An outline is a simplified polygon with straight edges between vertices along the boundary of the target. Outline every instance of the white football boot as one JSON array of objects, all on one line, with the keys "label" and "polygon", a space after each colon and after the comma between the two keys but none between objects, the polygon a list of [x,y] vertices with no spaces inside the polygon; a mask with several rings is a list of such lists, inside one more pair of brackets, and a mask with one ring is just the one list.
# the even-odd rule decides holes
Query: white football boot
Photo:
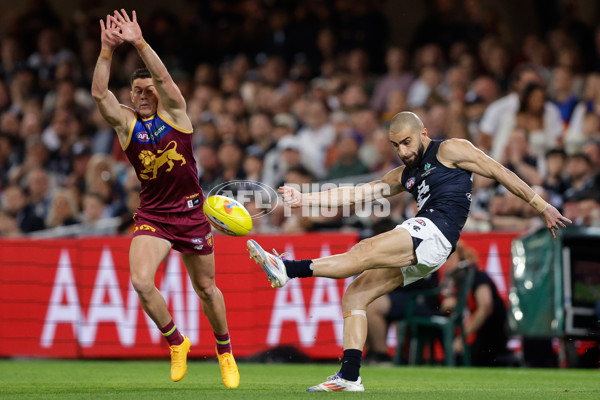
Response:
[{"label": "white football boot", "polygon": [[252,259],[258,264],[259,264],[267,275],[272,287],[283,287],[290,279],[287,274],[286,269],[281,257],[274,250],[275,255],[265,252],[259,244],[251,239],[247,241],[247,248]]},{"label": "white football boot", "polygon": [[308,388],[307,391],[312,392],[325,391],[323,392],[344,391],[359,391],[361,392],[365,390],[361,380],[360,375],[356,381],[352,381],[346,380],[341,378],[341,373],[327,377],[327,381],[315,386]]}]

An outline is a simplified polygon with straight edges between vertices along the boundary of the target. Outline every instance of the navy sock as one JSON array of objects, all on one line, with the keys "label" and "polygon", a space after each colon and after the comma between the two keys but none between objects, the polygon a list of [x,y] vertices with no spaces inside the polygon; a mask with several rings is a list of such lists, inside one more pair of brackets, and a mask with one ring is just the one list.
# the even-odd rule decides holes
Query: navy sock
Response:
[{"label": "navy sock", "polygon": [[312,260],[283,260],[287,273],[288,277],[292,278],[296,278],[313,277],[312,263],[313,264]]},{"label": "navy sock", "polygon": [[343,352],[342,364],[340,372],[343,379],[354,382],[358,380],[360,367],[361,366],[362,352],[361,350],[353,349],[348,349]]}]

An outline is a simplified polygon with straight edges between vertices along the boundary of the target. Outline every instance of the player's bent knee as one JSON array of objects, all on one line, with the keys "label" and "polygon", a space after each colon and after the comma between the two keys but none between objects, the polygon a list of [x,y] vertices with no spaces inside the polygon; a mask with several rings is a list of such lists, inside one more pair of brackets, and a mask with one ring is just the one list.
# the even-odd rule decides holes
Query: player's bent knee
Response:
[{"label": "player's bent knee", "polygon": [[132,275],[131,278],[132,285],[134,289],[138,294],[143,295],[148,293],[155,289],[154,279],[140,275]]},{"label": "player's bent knee", "polygon": [[349,312],[354,309],[366,309],[368,305],[368,300],[366,295],[360,291],[355,290],[351,290],[352,284],[344,294],[342,298],[342,308],[343,312]]},{"label": "player's bent knee", "polygon": [[356,244],[348,251],[347,255],[353,259],[353,262],[362,267],[369,267],[369,258],[370,260],[369,253],[373,247],[371,239],[365,239]]},{"label": "player's bent knee", "polygon": [[199,297],[203,300],[208,300],[212,299],[215,295],[216,291],[216,286],[213,279],[195,279],[193,283],[194,288]]}]

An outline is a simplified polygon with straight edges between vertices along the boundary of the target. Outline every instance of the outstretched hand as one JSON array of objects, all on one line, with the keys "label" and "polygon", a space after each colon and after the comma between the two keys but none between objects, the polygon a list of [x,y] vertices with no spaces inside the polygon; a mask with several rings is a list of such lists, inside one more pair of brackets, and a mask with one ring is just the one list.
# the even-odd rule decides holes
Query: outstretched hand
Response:
[{"label": "outstretched hand", "polygon": [[293,208],[297,208],[302,206],[302,195],[297,189],[287,186],[278,187],[278,191],[282,196],[283,201],[285,206],[288,206]]},{"label": "outstretched hand", "polygon": [[561,228],[566,228],[565,222],[572,223],[572,221],[561,214],[556,208],[549,204],[546,208],[540,215],[546,226],[550,232],[553,238],[556,238],[556,231]]},{"label": "outstretched hand", "polygon": [[141,29],[137,21],[136,11],[132,11],[132,20],[124,9],[121,9],[121,12],[115,10],[113,16],[107,16],[118,28],[120,32],[117,32],[118,37],[127,42],[134,44],[139,43],[143,38],[142,34]]},{"label": "outstretched hand", "polygon": [[123,43],[123,39],[118,36],[119,30],[117,26],[113,21],[110,15],[107,15],[106,23],[102,20],[100,20],[101,32],[101,44],[103,49],[113,50],[121,44]]}]

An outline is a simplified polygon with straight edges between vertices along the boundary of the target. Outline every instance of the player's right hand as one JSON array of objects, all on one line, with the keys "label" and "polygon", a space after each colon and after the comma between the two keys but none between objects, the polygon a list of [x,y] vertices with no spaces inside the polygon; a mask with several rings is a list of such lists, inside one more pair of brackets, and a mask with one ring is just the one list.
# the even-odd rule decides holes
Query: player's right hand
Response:
[{"label": "player's right hand", "polygon": [[113,22],[119,28],[120,32],[118,35],[120,38],[128,42],[135,44],[139,42],[143,39],[141,29],[137,21],[136,11],[132,11],[132,16],[131,20],[125,9],[121,9],[121,12],[114,10],[114,15],[109,17]]},{"label": "player's right hand", "polygon": [[283,201],[285,206],[288,206],[293,208],[297,208],[302,206],[302,194],[296,189],[292,187],[288,186],[283,186],[278,188],[278,191],[282,196]]}]

